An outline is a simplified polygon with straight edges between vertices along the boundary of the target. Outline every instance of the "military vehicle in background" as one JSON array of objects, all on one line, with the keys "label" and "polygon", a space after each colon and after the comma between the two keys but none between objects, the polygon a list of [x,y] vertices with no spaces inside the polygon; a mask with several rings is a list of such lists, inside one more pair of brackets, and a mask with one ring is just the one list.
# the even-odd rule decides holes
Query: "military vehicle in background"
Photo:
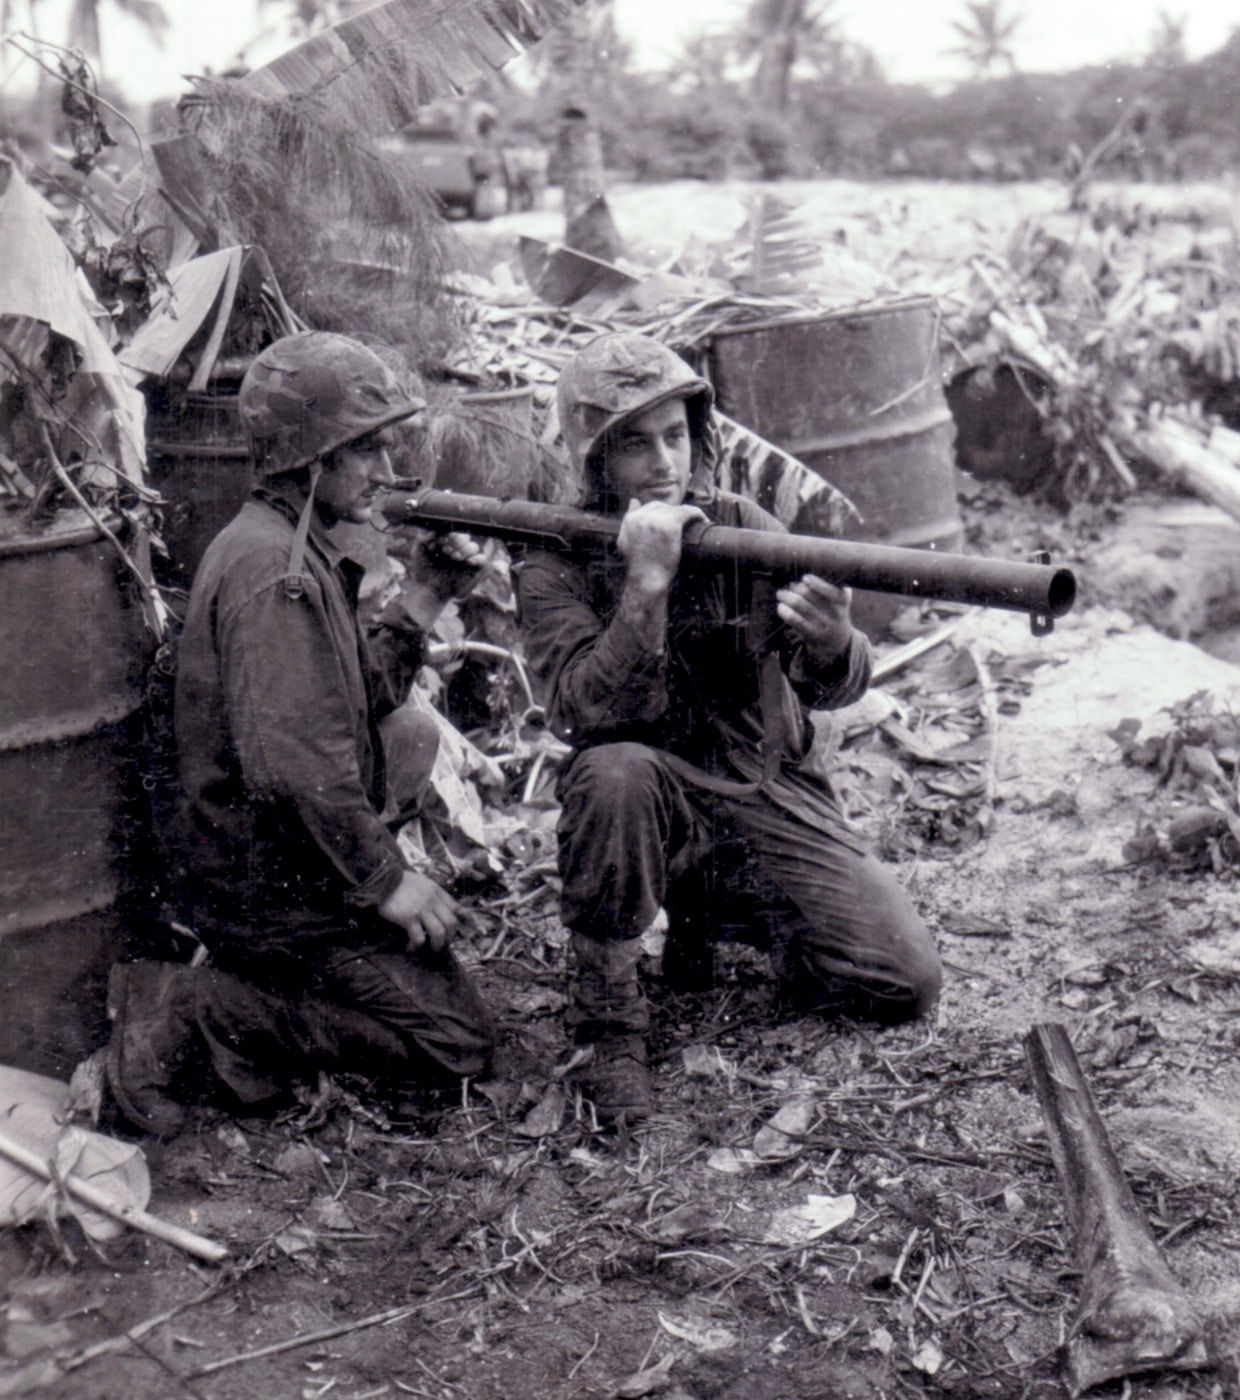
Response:
[{"label": "military vehicle in background", "polygon": [[437,101],[420,108],[415,119],[400,131],[380,141],[380,149],[403,164],[436,196],[447,217],[485,219],[499,214],[537,208],[546,187],[549,153],[541,146],[523,146],[506,142],[499,130],[495,107],[478,99],[457,98]]}]

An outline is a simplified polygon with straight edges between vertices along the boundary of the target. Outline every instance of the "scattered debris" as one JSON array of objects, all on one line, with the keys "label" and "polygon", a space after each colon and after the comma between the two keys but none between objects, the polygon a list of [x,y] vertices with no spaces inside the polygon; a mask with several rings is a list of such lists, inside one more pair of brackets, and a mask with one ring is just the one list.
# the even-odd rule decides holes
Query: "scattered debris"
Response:
[{"label": "scattered debris", "polygon": [[[70,1354],[80,1314],[8,1314],[0,1394],[61,1384],[69,1371],[152,1338],[164,1387],[307,1349],[308,1393],[328,1394],[347,1364],[331,1342],[367,1329],[366,1383],[424,1395],[435,1348],[516,1367],[544,1323],[574,1386],[613,1396],[696,1393],[694,1367],[754,1358],[787,1368],[753,1391],[862,1364],[896,1389],[1042,1395],[1064,1305],[1062,1216],[1042,1139],[992,1106],[1018,1069],[1010,1046],[979,1021],[869,1033],[775,1018],[753,950],[725,949],[709,996],[665,999],[657,1123],[607,1146],[560,1071],[566,935],[557,918],[554,777],[566,750],[547,733],[521,657],[501,568],[493,594],[444,620],[424,676],[427,706],[470,716],[465,742],[446,747],[429,820],[402,835],[408,855],[470,895],[462,953],[487,979],[514,1063],[511,1080],[467,1087],[427,1133],[373,1110],[368,1085],[328,1085],[262,1132],[212,1131],[168,1147],[161,1171],[197,1194],[190,1218],[230,1240],[234,1291],[203,1315],[203,1340],[170,1331],[175,1308]],[[142,478],[141,408],[128,385],[143,375],[180,395],[211,391],[265,339],[301,324],[268,257],[245,236],[221,237],[229,184],[204,178],[225,147],[207,130],[159,142],[145,171],[112,190],[97,169],[83,187],[101,228],[72,242],[95,293],[46,242],[50,213],[16,173],[0,167],[0,231],[39,228],[19,254],[57,272],[63,300],[0,324],[6,438],[0,443],[0,497],[13,519],[60,507],[141,516],[157,504]],[[1234,511],[1238,438],[1219,418],[1217,391],[1237,379],[1234,236],[1207,229],[1189,248],[1182,228],[1094,209],[1030,222],[1005,257],[968,250],[938,272],[943,341],[963,371],[1007,366],[1051,447],[1030,485],[1071,503],[1123,496],[1150,470]],[[1216,1076],[1224,1114],[1235,1047],[1232,962],[1210,970],[1161,930],[1165,909],[1124,903],[1144,874],[1167,875],[1172,898],[1202,904],[1200,937],[1231,927],[1228,905],[1211,903],[1240,861],[1236,725],[1199,694],[1154,735],[1148,718],[1118,725],[1119,752],[1156,785],[1109,900],[1124,907],[1124,941],[1046,963],[1040,936],[1065,918],[1050,887],[1039,920],[980,876],[964,907],[938,909],[938,928],[970,944],[947,949],[1071,1007],[1085,1060],[1113,1102],[1167,1065]],[[897,257],[881,269],[805,235],[788,209],[766,202],[728,242],[694,243],[658,268],[532,246],[524,285],[515,264],[451,282],[469,333],[447,355],[440,426],[422,446],[446,473],[473,454],[491,475],[520,452],[519,479],[551,499],[560,488],[552,383],[569,354],[605,327],[638,327],[693,353],[726,327],[829,308],[879,306],[909,284]],[[920,638],[883,660],[869,701],[821,723],[818,750],[855,818],[895,855],[981,858],[993,825],[995,728],[1028,702],[1046,654],[994,655],[956,640],[960,617],[922,616]],[[1190,1166],[1169,1151],[1134,1182],[1164,1245],[1204,1226],[1236,1247],[1235,1173],[1202,1142]],[[847,501],[773,442],[724,420],[720,479],[765,499],[787,524],[812,500],[834,533],[855,517]],[[321,41],[301,69],[255,70],[242,94],[275,97],[244,120],[311,105],[299,83],[330,71],[332,42]],[[390,292],[402,249],[349,244],[347,225],[315,246],[322,258]],[[314,1280],[336,1325],[308,1324],[289,1298]],[[1066,784],[1039,806],[1047,821],[1079,818],[1078,793]],[[529,0],[515,47],[568,3]],[[162,231],[120,213],[143,179]],[[374,305],[352,283],[327,309],[346,320]],[[238,1302],[263,1316],[264,1338],[236,1341]],[[302,254],[286,191],[267,213]],[[358,15],[356,36],[411,8],[402,2]],[[16,262],[0,258],[0,286],[29,292]],[[464,401],[495,386],[520,398],[516,407]],[[63,1192],[27,1182],[46,1207],[74,1208]],[[133,1262],[116,1243],[108,1270],[128,1280]],[[189,1377],[172,1364],[188,1348],[206,1353]],[[217,95],[204,87],[186,113],[192,126]],[[435,1393],[471,1384],[445,1368]],[[81,441],[81,404],[90,408],[94,441]],[[1098,1342],[1082,1324],[1071,1345]],[[316,152],[298,146],[301,176]]]},{"label": "scattered debris", "polygon": [[1126,763],[1150,770],[1155,779],[1159,805],[1142,813],[1135,834],[1124,846],[1124,858],[1134,863],[1152,863],[1179,869],[1208,871],[1227,877],[1240,866],[1240,798],[1237,783],[1240,772],[1240,719],[1228,711],[1218,711],[1211,695],[1198,691],[1169,709],[1170,727],[1142,736],[1143,721],[1125,717],[1110,733]]},{"label": "scattered debris", "polygon": [[809,1195],[805,1203],[777,1211],[770,1217],[762,1237],[762,1243],[786,1247],[805,1245],[851,1220],[856,1212],[856,1200],[851,1194],[839,1197]]},{"label": "scattered debris", "polygon": [[91,1239],[103,1241],[117,1238],[126,1225],[163,1240],[209,1263],[219,1263],[229,1255],[229,1248],[147,1214],[145,1207],[150,1197],[150,1178],[140,1149],[68,1123],[69,1086],[28,1072],[6,1067],[0,1069],[0,1218],[0,1224],[15,1225],[42,1217],[54,1231],[58,1214],[71,1214]]}]

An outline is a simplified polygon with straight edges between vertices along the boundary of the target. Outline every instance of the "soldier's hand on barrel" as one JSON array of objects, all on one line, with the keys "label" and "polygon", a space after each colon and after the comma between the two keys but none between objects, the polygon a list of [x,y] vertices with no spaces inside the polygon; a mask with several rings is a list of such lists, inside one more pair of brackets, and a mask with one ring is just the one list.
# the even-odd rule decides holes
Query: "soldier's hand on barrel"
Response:
[{"label": "soldier's hand on barrel", "polygon": [[623,519],[616,543],[617,552],[627,561],[629,580],[655,591],[667,591],[680,563],[684,527],[691,521],[706,518],[698,507],[655,500],[643,504],[634,497]]},{"label": "soldier's hand on barrel", "polygon": [[429,586],[445,601],[466,596],[477,583],[490,557],[487,544],[464,532],[453,531],[425,535],[420,542],[418,555],[412,563],[419,580]]},{"label": "soldier's hand on barrel", "polygon": [[484,544],[468,533],[457,531],[449,531],[437,537],[438,552],[444,557],[457,563],[470,565],[479,569],[485,563],[487,557]]},{"label": "soldier's hand on barrel", "polygon": [[443,950],[456,927],[458,918],[456,901],[436,883],[420,873],[405,870],[397,887],[378,907],[378,914],[405,929],[411,953],[427,943],[435,951]]},{"label": "soldier's hand on barrel", "polygon": [[816,575],[810,574],[776,592],[776,611],[781,620],[803,639],[809,659],[820,666],[828,665],[839,657],[849,644],[852,632],[850,612],[852,589],[831,583]]}]

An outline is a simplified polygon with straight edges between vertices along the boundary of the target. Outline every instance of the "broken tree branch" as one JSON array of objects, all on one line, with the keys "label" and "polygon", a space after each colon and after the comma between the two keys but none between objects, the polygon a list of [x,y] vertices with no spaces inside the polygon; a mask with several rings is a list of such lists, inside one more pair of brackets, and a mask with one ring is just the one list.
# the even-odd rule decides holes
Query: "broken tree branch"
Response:
[{"label": "broken tree branch", "polygon": [[1063,1188],[1083,1289],[1065,1349],[1065,1369],[1073,1397],[1103,1382],[1145,1371],[1165,1369],[1197,1369],[1211,1364],[1203,1338],[1204,1322],[1197,1304],[1173,1276],[1117,1160],[1065,1028],[1056,1022],[1033,1026],[1025,1038],[1026,1061],[1047,1124],[1053,1157]]},{"label": "broken tree branch", "polygon": [[0,1133],[0,1154],[37,1178],[58,1186],[75,1199],[91,1209],[164,1241],[210,1263],[218,1263],[228,1256],[228,1248],[185,1229],[171,1224],[131,1206],[120,1205],[105,1192],[74,1176],[57,1176],[47,1162],[20,1144]]},{"label": "broken tree branch", "polygon": [[97,511],[91,506],[61,462],[55,450],[46,423],[40,421],[40,428],[43,444],[55,476],[92,523],[114,548],[138,584],[141,593],[143,613],[148,626],[158,643],[165,639],[167,627],[167,614],[165,604],[148,572],[141,568]]},{"label": "broken tree branch", "polygon": [[264,1358],[373,1327],[395,1323],[411,1316],[432,1302],[448,1302],[474,1296],[478,1290],[472,1287],[462,1292],[434,1299],[424,1299],[416,1303],[397,1306],[365,1317],[314,1332],[291,1338],[249,1351],[233,1355],[202,1366],[190,1373],[190,1380],[214,1373],[233,1366]]},{"label": "broken tree branch", "polygon": [[1189,425],[1170,418],[1151,419],[1143,428],[1132,422],[1120,423],[1117,435],[1128,455],[1147,461],[1202,498],[1226,511],[1240,521],[1240,469],[1225,453],[1210,445],[1202,435]]}]

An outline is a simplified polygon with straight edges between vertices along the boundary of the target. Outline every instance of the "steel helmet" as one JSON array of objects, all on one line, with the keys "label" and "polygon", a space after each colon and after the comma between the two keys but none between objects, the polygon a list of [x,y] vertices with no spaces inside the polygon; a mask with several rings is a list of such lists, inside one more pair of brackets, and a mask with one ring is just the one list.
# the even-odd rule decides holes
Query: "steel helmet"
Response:
[{"label": "steel helmet", "polygon": [[573,467],[585,475],[606,434],[628,419],[675,397],[685,399],[691,436],[700,445],[705,437],[713,400],[713,387],[666,345],[643,334],[628,331],[604,334],[591,341],[564,366],[557,385],[557,406],[562,435]]},{"label": "steel helmet", "polygon": [[250,437],[257,473],[265,477],[299,469],[351,441],[416,414],[425,408],[425,401],[409,394],[382,360],[370,348],[346,336],[328,332],[308,331],[282,338],[264,349],[252,362],[239,389],[239,416]]}]

